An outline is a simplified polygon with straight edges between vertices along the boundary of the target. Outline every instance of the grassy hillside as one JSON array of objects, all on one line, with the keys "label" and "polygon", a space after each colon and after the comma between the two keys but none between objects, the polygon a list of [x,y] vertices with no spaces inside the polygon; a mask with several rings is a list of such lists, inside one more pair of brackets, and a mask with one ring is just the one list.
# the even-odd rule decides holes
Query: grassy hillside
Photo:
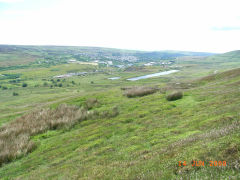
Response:
[{"label": "grassy hillside", "polygon": [[[238,109],[240,101],[239,97],[240,69],[226,72],[189,82],[159,86],[160,90],[156,93],[140,97],[128,98],[120,88],[112,88],[106,91],[88,93],[82,96],[72,98],[50,105],[54,108],[63,103],[71,105],[83,106],[88,98],[96,98],[99,103],[91,108],[101,113],[117,105],[120,114],[115,117],[100,117],[79,122],[71,128],[60,128],[56,130],[51,130],[32,136],[31,139],[38,144],[37,148],[29,154],[8,164],[3,165],[0,170],[0,178],[5,179],[11,178],[26,179],[147,179],[172,179],[181,178],[185,179],[208,178],[212,177],[218,179],[228,178],[239,179],[240,136],[239,131],[240,126]],[[170,92],[177,89],[184,92],[183,98],[175,101],[167,101],[165,97]],[[210,166],[211,161],[226,161],[227,166]],[[205,167],[192,166],[193,161],[205,161]],[[179,161],[186,161],[186,165],[179,166]]]},{"label": "grassy hillside", "polygon": [[211,62],[217,64],[219,66],[231,67],[235,67],[239,65],[240,61],[240,50],[236,50],[238,51],[233,51],[218,55],[215,55],[207,58],[207,62],[208,60],[210,64]]},{"label": "grassy hillside", "polygon": [[[0,46],[0,101],[0,179],[182,179],[239,179],[240,145],[239,100],[240,69],[232,69],[240,66],[239,51],[207,57],[192,56],[189,52],[172,52],[142,52],[101,48],[78,47],[32,46]],[[128,81],[129,78],[176,69],[180,71],[173,74],[135,81]],[[75,59],[79,62],[93,61],[97,59],[106,62],[110,60],[105,57],[113,58],[113,65],[69,63],[69,59]],[[85,72],[83,74],[60,78],[54,76]],[[153,60],[157,63],[149,66],[144,63]],[[139,60],[135,62],[130,62],[135,55]],[[111,81],[112,77],[120,77]],[[126,58],[123,62],[119,57]],[[164,56],[170,59],[160,59]],[[125,67],[114,66],[121,64]]]}]

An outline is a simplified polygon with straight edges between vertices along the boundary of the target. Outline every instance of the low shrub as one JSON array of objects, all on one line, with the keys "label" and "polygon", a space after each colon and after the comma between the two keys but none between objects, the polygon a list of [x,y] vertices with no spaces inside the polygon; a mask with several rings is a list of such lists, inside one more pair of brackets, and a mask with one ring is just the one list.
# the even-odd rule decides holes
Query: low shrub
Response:
[{"label": "low shrub", "polygon": [[99,103],[97,99],[95,98],[90,98],[86,100],[85,104],[85,108],[89,110],[93,108],[93,107]]},{"label": "low shrub", "polygon": [[137,87],[127,88],[124,93],[124,95],[130,98],[139,96],[139,97],[155,93],[155,91],[156,93],[158,89],[154,87],[147,87],[141,86],[143,87]]},{"label": "low shrub", "polygon": [[15,92],[13,92],[13,96],[18,96],[19,94]]},{"label": "low shrub", "polygon": [[121,87],[121,90],[125,90],[123,91],[128,90],[134,88],[132,87]]},{"label": "low shrub", "polygon": [[183,97],[183,93],[181,91],[177,91],[175,92],[174,92],[170,94],[167,95],[166,98],[168,101],[174,101],[182,98]]},{"label": "low shrub", "polygon": [[101,118],[111,118],[115,117],[119,115],[119,107],[118,106],[114,106],[113,108],[107,111],[103,111],[100,115]]},{"label": "low shrub", "polygon": [[23,87],[27,87],[29,85],[27,83],[23,83],[22,86]]}]

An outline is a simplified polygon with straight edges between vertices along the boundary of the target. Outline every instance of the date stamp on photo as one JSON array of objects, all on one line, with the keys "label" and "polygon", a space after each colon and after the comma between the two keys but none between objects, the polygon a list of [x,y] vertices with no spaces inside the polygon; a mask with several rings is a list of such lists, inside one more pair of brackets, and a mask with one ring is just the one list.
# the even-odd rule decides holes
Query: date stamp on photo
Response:
[{"label": "date stamp on photo", "polygon": [[[202,167],[207,166],[218,167],[227,166],[227,162],[225,161],[203,161],[199,160],[199,161],[192,160],[191,163],[192,166],[195,167]],[[187,161],[178,161],[178,165],[179,167],[183,166],[187,166],[188,165]]]}]

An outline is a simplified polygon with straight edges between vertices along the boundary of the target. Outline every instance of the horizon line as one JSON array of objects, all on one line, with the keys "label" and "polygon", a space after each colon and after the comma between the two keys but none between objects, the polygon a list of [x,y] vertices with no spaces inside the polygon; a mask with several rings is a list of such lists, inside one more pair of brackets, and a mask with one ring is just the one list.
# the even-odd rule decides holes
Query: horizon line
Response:
[{"label": "horizon line", "polygon": [[[0,44],[0,46],[4,46],[2,45],[9,46],[40,46],[44,47],[48,46],[57,47],[79,47],[96,48],[101,48],[110,49],[123,50],[134,51],[157,52],[169,51],[184,52],[188,52],[203,53],[220,54],[227,53],[225,52],[221,53],[217,52],[203,51],[186,50],[176,50],[172,49],[158,50],[151,50],[135,49],[128,49],[112,47],[100,46],[94,46],[78,45],[64,45],[48,44],[41,45],[39,44]],[[235,50],[231,50],[233,51],[237,51]],[[231,52],[231,51],[227,51],[227,52]]]}]

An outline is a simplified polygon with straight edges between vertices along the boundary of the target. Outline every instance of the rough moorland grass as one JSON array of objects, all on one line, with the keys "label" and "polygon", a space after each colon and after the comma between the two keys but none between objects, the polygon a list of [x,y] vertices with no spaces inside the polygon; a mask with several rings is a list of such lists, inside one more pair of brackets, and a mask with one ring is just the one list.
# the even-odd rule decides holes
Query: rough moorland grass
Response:
[{"label": "rough moorland grass", "polygon": [[196,81],[196,83],[207,82],[213,81],[217,79],[228,79],[232,78],[237,77],[240,75],[240,70],[238,67],[237,69],[233,69],[228,71],[226,71],[216,74],[209,75],[201,78]]},{"label": "rough moorland grass", "polygon": [[95,105],[99,103],[97,99],[95,98],[91,98],[87,99],[85,103],[85,107],[89,110],[93,108]]},{"label": "rough moorland grass", "polygon": [[53,130],[61,128],[69,128],[81,121],[96,117],[110,118],[119,115],[119,110],[117,106],[115,106],[111,109],[100,112],[96,111],[89,111],[94,105],[98,103],[98,100],[95,98],[90,98],[85,101],[86,107],[71,106],[64,104],[59,105],[56,109],[52,109],[48,108],[38,110],[22,116],[15,120],[5,125],[0,128],[0,166],[3,164],[11,161],[25,155],[30,152],[31,152],[36,148],[36,144],[32,141],[31,141],[30,137],[38,134],[46,132],[48,130]]},{"label": "rough moorland grass", "polygon": [[94,114],[90,113],[85,109],[74,106],[60,105],[59,107],[53,110],[51,109],[43,109],[32,112],[21,117],[0,128],[0,167],[4,163],[9,162],[30,152],[33,151],[36,146],[34,142],[30,140],[30,137],[37,134],[42,133],[46,131],[63,127],[71,127],[76,123],[80,121],[85,120]]},{"label": "rough moorland grass", "polygon": [[172,94],[167,95],[166,99],[169,101],[174,101],[182,98],[183,97],[183,93],[181,91],[177,91],[175,92],[170,93]]},{"label": "rough moorland grass", "polygon": [[[121,113],[118,118],[110,119],[102,119],[99,121],[85,121],[76,126],[70,131],[63,132],[55,131],[48,131],[44,133],[33,137],[36,140],[41,142],[41,146],[29,155],[14,162],[7,164],[0,168],[0,179],[89,179],[205,179],[209,179],[209,175],[214,174],[211,179],[225,179],[222,174],[226,174],[227,178],[234,179],[234,172],[239,172],[239,167],[237,170],[231,169],[228,171],[224,169],[218,172],[219,168],[213,167],[207,173],[204,168],[182,167],[178,167],[176,171],[174,169],[177,165],[179,160],[186,160],[190,162],[192,159],[205,160],[203,159],[220,160],[224,160],[235,159],[239,165],[239,131],[228,131],[233,127],[228,119],[217,118],[217,115],[222,118],[226,112],[231,117],[238,112],[239,106],[239,85],[223,87],[213,81],[213,86],[200,86],[197,82],[197,88],[184,91],[185,98],[177,101],[169,102],[164,99],[164,95],[157,93],[141,98],[123,98],[119,91],[106,91],[103,96],[98,90],[103,87],[105,82],[102,80],[103,86],[96,90],[92,87],[96,92],[96,96],[105,105],[99,108],[107,111],[115,105],[121,106]],[[18,98],[9,93],[9,97],[2,93],[1,101],[10,102],[9,98]],[[81,88],[89,91],[88,87],[81,82]],[[44,96],[48,96],[46,90],[41,98],[44,102]],[[94,88],[99,83],[94,78]],[[123,84],[127,86],[134,85],[143,85],[139,84]],[[167,153],[161,151],[167,147]],[[36,99],[29,99],[36,104]],[[225,81],[226,85],[229,85],[229,81]],[[21,99],[23,93],[20,91]],[[171,90],[176,89],[175,85]],[[59,88],[62,92],[65,89]],[[60,104],[66,101],[61,100]],[[13,111],[20,104],[17,104]],[[184,174],[186,178],[181,178]],[[221,133],[225,131],[230,133]],[[229,93],[230,90],[235,92]],[[79,101],[76,105],[80,105]],[[198,173],[198,177],[194,176]]]},{"label": "rough moorland grass", "polygon": [[124,95],[130,98],[134,97],[138,97],[139,95],[139,97],[155,93],[155,91],[156,93],[158,89],[154,87],[150,87],[142,86],[140,87],[136,87],[126,88],[122,89],[124,88],[121,89],[125,90]]}]

